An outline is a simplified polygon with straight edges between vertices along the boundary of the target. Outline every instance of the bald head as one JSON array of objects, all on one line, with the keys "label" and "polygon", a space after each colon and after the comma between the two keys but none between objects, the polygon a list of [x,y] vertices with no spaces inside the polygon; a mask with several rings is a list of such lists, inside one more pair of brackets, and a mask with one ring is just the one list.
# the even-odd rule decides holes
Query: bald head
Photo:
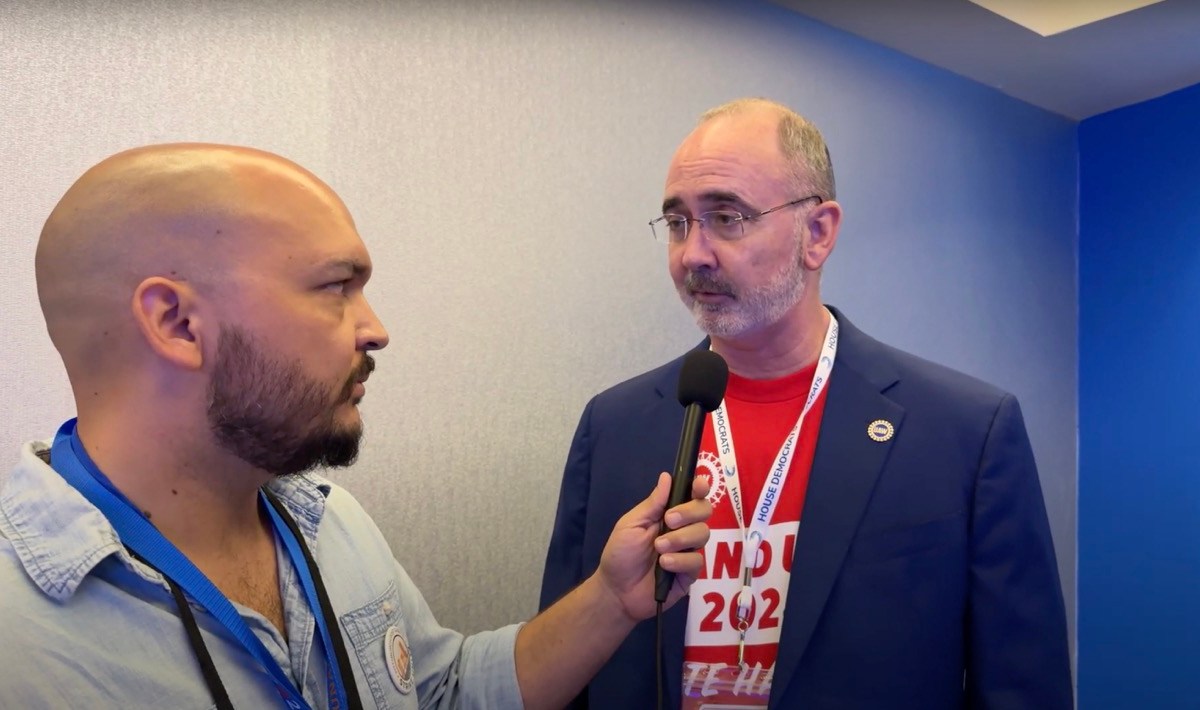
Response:
[{"label": "bald head", "polygon": [[821,133],[809,120],[782,104],[764,98],[740,98],[710,109],[701,116],[697,132],[713,123],[729,121],[761,125],[765,121],[773,126],[778,148],[786,162],[789,175],[797,194],[816,194],[827,200],[836,200],[836,186],[829,151]]},{"label": "bald head", "polygon": [[322,218],[350,223],[344,206],[327,186],[302,167],[273,154],[242,147],[202,144],[169,144],[138,148],[111,156],[90,169],[72,185],[49,216],[39,239],[35,261],[38,293],[50,336],[71,373],[85,362],[90,370],[103,369],[127,358],[136,330],[130,307],[137,287],[148,278],[157,277],[213,291],[229,279],[234,267],[273,236]]}]

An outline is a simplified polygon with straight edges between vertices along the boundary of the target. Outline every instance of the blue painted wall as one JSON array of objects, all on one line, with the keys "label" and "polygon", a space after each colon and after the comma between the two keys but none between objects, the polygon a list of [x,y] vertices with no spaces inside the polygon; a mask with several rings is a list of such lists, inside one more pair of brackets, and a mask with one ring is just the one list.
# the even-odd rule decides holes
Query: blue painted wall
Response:
[{"label": "blue painted wall", "polygon": [[1200,381],[1192,369],[1200,359],[1200,320],[1193,311],[1200,302],[1200,85],[1084,121],[1080,127],[1080,262],[1078,671],[1079,705],[1083,710],[1200,708]]}]

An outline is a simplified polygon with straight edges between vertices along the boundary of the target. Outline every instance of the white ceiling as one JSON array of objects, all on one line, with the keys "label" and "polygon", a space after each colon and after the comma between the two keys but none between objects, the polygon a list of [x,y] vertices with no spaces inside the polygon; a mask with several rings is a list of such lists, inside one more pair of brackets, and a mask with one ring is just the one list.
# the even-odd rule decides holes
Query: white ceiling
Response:
[{"label": "white ceiling", "polygon": [[[968,0],[772,0],[778,4],[826,24],[839,28],[993,87],[1022,100],[1077,120],[1153,98],[1200,82],[1200,0],[1166,0],[1073,29],[1045,37]],[[1048,5],[1065,0],[1042,0]]]},{"label": "white ceiling", "polygon": [[1072,29],[1158,2],[1163,0],[1050,0],[969,0],[1044,36],[1048,36]]}]

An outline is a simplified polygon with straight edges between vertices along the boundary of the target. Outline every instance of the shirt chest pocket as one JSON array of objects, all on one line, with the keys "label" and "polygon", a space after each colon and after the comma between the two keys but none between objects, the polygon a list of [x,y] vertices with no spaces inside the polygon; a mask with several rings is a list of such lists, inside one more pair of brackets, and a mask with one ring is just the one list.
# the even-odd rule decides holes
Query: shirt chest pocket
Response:
[{"label": "shirt chest pocket", "polygon": [[[389,585],[383,594],[359,608],[343,614],[340,618],[376,707],[382,710],[405,710],[418,708],[414,666],[420,660],[413,658],[398,593],[394,585]],[[359,693],[366,701],[366,690],[360,682]]]}]

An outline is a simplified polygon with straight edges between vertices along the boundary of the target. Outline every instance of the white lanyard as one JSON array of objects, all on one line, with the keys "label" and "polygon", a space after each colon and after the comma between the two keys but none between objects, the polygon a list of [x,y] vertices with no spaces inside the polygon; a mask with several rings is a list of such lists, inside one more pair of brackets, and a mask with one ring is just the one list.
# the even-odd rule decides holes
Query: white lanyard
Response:
[{"label": "white lanyard", "polygon": [[748,627],[752,596],[752,573],[757,564],[759,548],[781,497],[804,420],[828,382],[836,355],[839,328],[835,317],[830,312],[830,320],[805,405],[794,426],[784,441],[768,474],[747,532],[741,500],[740,480],[730,424],[724,401],[712,413],[712,423],[724,480],[743,541],[742,584],[737,603],[738,628],[740,636],[738,658],[739,665],[743,665],[745,632]]}]

